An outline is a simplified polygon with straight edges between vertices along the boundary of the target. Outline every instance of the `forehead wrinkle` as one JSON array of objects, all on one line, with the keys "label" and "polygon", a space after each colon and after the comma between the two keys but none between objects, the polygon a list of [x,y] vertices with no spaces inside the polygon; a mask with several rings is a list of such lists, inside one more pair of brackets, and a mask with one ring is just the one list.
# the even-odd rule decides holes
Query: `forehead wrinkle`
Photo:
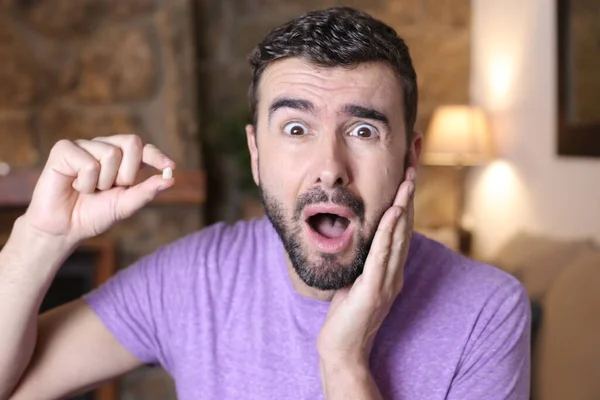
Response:
[{"label": "forehead wrinkle", "polygon": [[[395,119],[397,113],[387,110],[386,99],[398,98],[398,106],[402,108],[403,102],[402,94],[396,94],[396,77],[391,70],[384,65],[360,65],[354,68],[336,67],[320,67],[303,60],[285,59],[276,62],[268,67],[260,83],[261,91],[271,99],[279,97],[304,98],[311,101],[319,114],[328,112],[330,107],[337,108],[333,112],[347,103],[367,104],[386,113]],[[391,84],[390,79],[394,79],[394,84]],[[341,100],[335,102],[336,98]]]},{"label": "forehead wrinkle", "polygon": [[323,67],[321,68],[308,64],[302,67],[296,66],[283,70],[277,66],[272,66],[272,69],[265,73],[268,79],[263,80],[262,83],[270,80],[275,82],[276,87],[281,84],[296,86],[300,85],[313,88],[317,90],[357,90],[366,88],[377,90],[382,86],[381,79],[370,78],[370,82],[364,82],[364,76],[360,75],[362,79],[355,77],[351,79],[347,76],[340,76],[336,77],[336,75],[347,75],[347,73],[353,73],[353,70],[343,69],[340,67]]},{"label": "forehead wrinkle", "polygon": [[[363,105],[370,108],[379,109],[379,107],[373,104],[373,100],[384,97],[377,93],[377,89],[370,86],[364,86],[374,90],[366,92],[360,87],[347,87],[332,89],[322,87],[309,82],[297,83],[289,83],[290,87],[287,87],[288,83],[276,85],[272,97],[276,98],[296,98],[310,101],[314,107],[312,114],[316,115],[328,112],[330,109],[337,114],[349,104],[354,104]],[[349,98],[348,93],[360,91],[359,96],[353,96],[353,98]]]}]

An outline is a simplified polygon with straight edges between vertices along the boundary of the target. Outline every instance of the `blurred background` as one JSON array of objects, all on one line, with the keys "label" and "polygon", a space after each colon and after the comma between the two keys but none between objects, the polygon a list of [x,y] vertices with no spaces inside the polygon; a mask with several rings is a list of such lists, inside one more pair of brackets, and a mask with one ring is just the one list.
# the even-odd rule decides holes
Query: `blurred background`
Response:
[{"label": "blurred background", "polygon": [[[600,399],[600,73],[600,0],[169,0],[0,0],[0,246],[28,202],[34,185],[52,145],[61,138],[90,138],[118,133],[136,133],[165,151],[178,163],[176,188],[161,194],[153,204],[102,236],[83,244],[65,264],[44,302],[44,310],[80,296],[141,256],[170,241],[215,222],[254,218],[263,213],[250,173],[244,126],[249,120],[246,95],[251,75],[246,56],[267,31],[307,10],[343,4],[359,8],[391,25],[408,43],[417,72],[420,95],[417,129],[425,134],[425,148],[416,197],[416,229],[471,257],[499,266],[523,281],[531,297],[533,321],[533,399]],[[80,399],[175,399],[172,381],[160,368],[147,367]]]}]

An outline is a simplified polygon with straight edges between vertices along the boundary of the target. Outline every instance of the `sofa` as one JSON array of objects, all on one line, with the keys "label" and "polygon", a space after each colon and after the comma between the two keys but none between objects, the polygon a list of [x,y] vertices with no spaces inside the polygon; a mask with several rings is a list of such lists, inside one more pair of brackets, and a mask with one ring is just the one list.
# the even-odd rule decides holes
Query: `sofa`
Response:
[{"label": "sofa", "polygon": [[488,263],[496,266],[515,276],[524,284],[532,303],[532,400],[600,400],[600,244],[592,239],[560,239],[523,232],[519,232],[507,241]]}]

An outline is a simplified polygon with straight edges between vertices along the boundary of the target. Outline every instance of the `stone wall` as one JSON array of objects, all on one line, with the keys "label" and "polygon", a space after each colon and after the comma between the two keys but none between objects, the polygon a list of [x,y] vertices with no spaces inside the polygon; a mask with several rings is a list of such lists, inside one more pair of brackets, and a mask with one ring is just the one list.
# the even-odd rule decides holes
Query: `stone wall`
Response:
[{"label": "stone wall", "polygon": [[[195,51],[191,5],[188,0],[0,0],[0,142],[0,159],[15,168],[42,167],[54,142],[62,138],[90,138],[118,133],[136,133],[165,151],[183,168],[200,168],[202,163],[198,134],[195,65]],[[203,218],[199,208],[147,208],[133,218],[117,226],[112,232],[117,240],[121,251],[121,266],[182,234],[199,228]]]},{"label": "stone wall", "polygon": [[[195,67],[195,42],[192,3],[188,0],[0,0],[0,134],[0,161],[8,162],[13,169],[42,167],[53,144],[61,138],[90,138],[118,133],[136,133],[165,151],[184,169],[201,168],[202,162],[198,133],[197,89]],[[130,219],[115,226],[109,233],[117,243],[119,267],[125,267],[141,256],[203,225],[203,211],[201,206],[154,206],[146,208]],[[154,398],[165,399],[174,392],[168,378],[160,369],[142,369],[121,380],[123,399],[133,400]],[[0,233],[11,228],[13,210],[0,210]],[[163,390],[149,390],[159,387]]]},{"label": "stone wall", "polygon": [[[202,127],[209,148],[213,137],[219,135],[219,121],[214,119],[223,114],[240,115],[247,106],[246,95],[251,73],[246,57],[253,47],[269,30],[307,10],[339,5],[353,6],[368,12],[392,26],[408,43],[418,76],[420,99],[417,130],[424,131],[435,107],[446,103],[467,103],[469,99],[470,41],[470,0],[357,0],[349,1],[327,0],[306,0],[294,1],[272,0],[203,0],[198,3],[199,37],[200,48],[199,61],[203,116]],[[211,214],[207,218],[234,220],[240,217],[243,210],[244,193],[240,193],[239,185],[229,183],[225,186],[221,181],[211,180],[209,190],[212,201],[208,206]],[[435,218],[428,217],[427,225],[433,220],[437,223],[453,222],[452,207],[438,204]],[[211,157],[204,158],[208,169],[231,171],[231,161],[223,166],[223,157],[215,157],[213,152]],[[229,172],[224,172],[228,177],[233,175]],[[431,198],[427,194],[421,198]]]}]

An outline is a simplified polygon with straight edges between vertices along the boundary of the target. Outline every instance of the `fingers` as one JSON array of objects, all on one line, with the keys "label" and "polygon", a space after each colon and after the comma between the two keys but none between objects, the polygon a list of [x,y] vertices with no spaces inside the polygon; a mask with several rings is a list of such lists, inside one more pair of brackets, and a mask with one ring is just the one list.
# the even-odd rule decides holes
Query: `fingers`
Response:
[{"label": "fingers", "polygon": [[403,271],[405,255],[410,242],[410,234],[412,230],[413,200],[415,187],[416,171],[413,167],[408,167],[405,176],[405,180],[401,183],[391,208],[384,213],[374,237],[368,257],[363,270],[364,285],[380,292],[385,286],[391,295],[396,295],[401,287],[401,278]]},{"label": "fingers", "polygon": [[95,157],[72,142],[68,140],[59,140],[51,150],[45,169],[42,173],[48,179],[40,179],[40,182],[45,183],[51,188],[69,187],[72,185],[77,190],[84,193],[90,193],[94,191],[97,185],[100,168],[100,163]]},{"label": "fingers", "polygon": [[148,144],[144,146],[140,138],[135,135],[114,135],[116,136],[96,138],[92,140],[78,140],[73,142],[68,140],[59,140],[51,150],[44,174],[50,176],[45,180],[50,185],[57,187],[71,186],[76,190],[82,193],[91,193],[97,190],[107,190],[114,186],[129,186],[133,185],[141,165],[146,164],[161,170],[167,167],[174,168],[176,164],[153,145]]},{"label": "fingers", "polygon": [[404,269],[412,237],[412,211],[414,207],[410,204],[407,209],[402,209],[402,213],[395,228],[390,252],[390,256],[383,286],[393,293],[398,294],[403,286]]},{"label": "fingers", "polygon": [[161,170],[167,167],[175,168],[175,163],[153,145],[147,144],[145,146],[139,136],[133,135],[115,135],[108,137],[101,137],[93,139],[93,141],[102,142],[114,146],[121,150],[122,154],[122,158],[114,184],[118,186],[130,186],[134,184],[136,177],[141,165],[145,164]]},{"label": "fingers", "polygon": [[[98,141],[79,140],[74,143],[94,157],[99,163],[99,171],[95,171],[99,175],[96,177],[97,183],[94,189],[107,190],[113,186],[118,173],[123,155],[120,148]],[[73,185],[77,190],[81,179],[79,176],[75,181]]]},{"label": "fingers", "polygon": [[390,257],[391,247],[395,227],[402,211],[399,207],[393,206],[384,213],[374,237],[363,271],[362,285],[372,289],[376,291],[380,291],[385,280],[387,265]]},{"label": "fingers", "polygon": [[142,163],[153,167],[157,169],[162,170],[168,167],[174,169],[176,166],[174,162],[169,158],[161,151],[152,144],[146,144],[143,149],[142,156]]},{"label": "fingers", "polygon": [[391,246],[390,255],[384,286],[393,292],[398,293],[401,289],[403,282],[404,268],[408,253],[412,236],[413,223],[414,219],[414,197],[416,173],[413,167],[407,168],[406,179],[401,185],[397,194],[394,205],[401,208],[402,213],[395,227]]},{"label": "fingers", "polygon": [[[403,207],[407,207],[409,199],[414,194],[416,175],[416,170],[412,167],[408,167],[405,173],[405,179],[400,185],[395,198],[393,204]],[[408,199],[406,196],[406,192],[408,189]]]}]

